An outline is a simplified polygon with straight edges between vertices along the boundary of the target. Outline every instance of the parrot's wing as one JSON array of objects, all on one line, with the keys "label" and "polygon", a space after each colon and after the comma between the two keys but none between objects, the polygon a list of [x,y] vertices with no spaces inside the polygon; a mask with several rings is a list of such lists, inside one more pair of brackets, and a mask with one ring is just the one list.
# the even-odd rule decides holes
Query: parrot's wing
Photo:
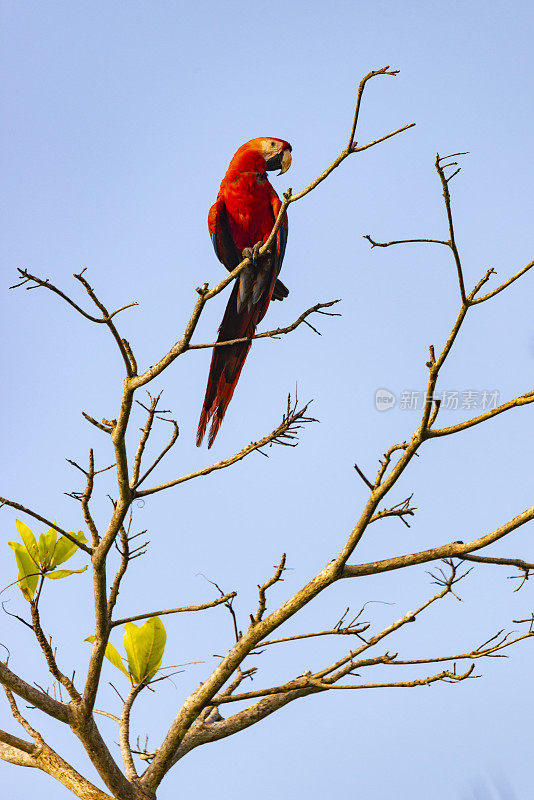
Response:
[{"label": "parrot's wing", "polygon": [[223,199],[220,195],[210,210],[208,217],[208,226],[214,249],[218,259],[229,271],[233,270],[242,260],[242,256],[235,244],[231,232],[228,220],[227,210]]},{"label": "parrot's wing", "polygon": [[[288,235],[288,223],[287,216],[285,213],[276,236],[274,252],[274,259],[276,268],[276,272],[278,275],[281,269],[286,247]],[[281,207],[281,201],[273,190],[273,195],[271,201],[271,205],[274,217],[273,226]]]},{"label": "parrot's wing", "polygon": [[[285,253],[288,235],[288,226],[287,215],[284,215],[281,225],[277,234],[275,252],[275,257],[277,270],[276,275],[280,272]],[[289,291],[285,285],[278,279],[276,279],[272,296],[272,300],[282,300],[289,295]],[[272,202],[273,213],[276,220],[281,204],[279,198],[275,195]]]}]

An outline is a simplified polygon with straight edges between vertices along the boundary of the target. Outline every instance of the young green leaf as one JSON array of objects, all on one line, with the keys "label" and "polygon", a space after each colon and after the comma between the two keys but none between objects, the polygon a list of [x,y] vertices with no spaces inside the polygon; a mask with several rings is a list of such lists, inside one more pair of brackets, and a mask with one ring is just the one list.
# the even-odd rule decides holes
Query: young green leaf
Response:
[{"label": "young green leaf", "polygon": [[134,682],[149,681],[157,672],[161,664],[166,641],[166,632],[162,622],[158,617],[152,617],[140,627],[133,623],[125,623],[124,644],[128,658],[129,670]]},{"label": "young green leaf", "polygon": [[23,541],[27,551],[37,567],[39,563],[38,547],[36,539],[33,533],[25,523],[20,520],[16,520],[16,528]]},{"label": "young green leaf", "polygon": [[[69,559],[79,548],[72,542],[64,536],[61,536],[57,542],[55,548],[51,566],[55,567]],[[71,536],[81,543],[86,543],[87,539],[82,531],[70,532]]]},{"label": "young green leaf", "polygon": [[50,572],[44,572],[46,578],[55,579],[59,579],[67,577],[71,575],[85,572],[87,569],[87,565],[82,568],[77,570],[57,570]]},{"label": "young green leaf", "polygon": [[30,556],[25,546],[17,542],[8,542],[9,546],[13,549],[19,570],[18,578],[21,591],[26,600],[30,601],[32,599],[39,580],[39,573],[38,568]]},{"label": "young green leaf", "polygon": [[[121,671],[128,677],[130,677],[129,673],[124,666],[122,658],[116,648],[109,642],[108,642],[106,647],[105,656],[113,665]],[[93,643],[96,637],[93,636],[89,636],[84,640]]]},{"label": "young green leaf", "polygon": [[38,540],[38,547],[39,563],[44,566],[46,562],[46,544],[45,537],[44,533],[41,533]]},{"label": "young green leaf", "polygon": [[50,528],[48,532],[45,534],[45,538],[47,555],[47,566],[51,566],[53,562],[54,553],[56,545],[57,537],[57,533],[54,528]]},{"label": "young green leaf", "polygon": [[39,561],[42,567],[49,567],[51,563],[56,543],[57,534],[54,529],[50,529],[47,534],[41,533],[39,537],[38,544]]}]

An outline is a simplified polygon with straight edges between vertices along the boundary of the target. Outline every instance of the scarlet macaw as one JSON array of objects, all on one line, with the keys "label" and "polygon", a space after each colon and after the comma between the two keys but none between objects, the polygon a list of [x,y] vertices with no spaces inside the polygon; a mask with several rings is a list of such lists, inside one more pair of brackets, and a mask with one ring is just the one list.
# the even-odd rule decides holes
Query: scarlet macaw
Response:
[{"label": "scarlet macaw", "polygon": [[[234,284],[219,330],[218,342],[252,337],[258,324],[263,318],[272,299],[284,300],[289,290],[276,278],[281,268],[287,239],[288,223],[285,215],[269,253],[259,258],[256,251],[269,237],[282,203],[267,178],[267,171],[279,169],[282,175],[291,165],[291,145],[283,140],[265,137],[253,139],[240,147],[235,154],[222,181],[216,202],[209,211],[208,226],[217,257],[230,272],[246,257],[251,257],[253,264],[241,272]],[[232,396],[252,342],[243,343],[214,348],[206,393],[197,433],[197,447],[201,444],[208,422],[212,419],[207,448],[212,445]]]}]

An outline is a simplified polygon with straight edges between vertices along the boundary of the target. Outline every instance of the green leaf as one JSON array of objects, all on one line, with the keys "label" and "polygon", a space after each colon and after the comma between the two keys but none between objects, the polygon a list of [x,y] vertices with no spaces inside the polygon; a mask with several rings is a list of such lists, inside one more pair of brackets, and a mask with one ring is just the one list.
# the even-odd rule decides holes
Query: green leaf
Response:
[{"label": "green leaf", "polygon": [[37,542],[33,533],[25,523],[20,520],[16,520],[16,528],[23,541],[27,551],[37,567],[39,563],[39,559]]},{"label": "green leaf", "polygon": [[39,561],[41,565],[46,565],[46,553],[47,553],[45,536],[44,533],[41,533],[38,540],[38,549]]},{"label": "green leaf", "polygon": [[125,623],[124,645],[127,653],[130,673],[135,683],[139,683],[143,681],[149,681],[155,674],[161,665],[166,639],[166,632],[162,622],[158,617],[151,617],[141,628],[134,623]]},{"label": "green leaf", "polygon": [[[108,642],[106,647],[105,656],[113,665],[121,671],[128,677],[130,677],[129,673],[124,666],[122,658],[116,648],[109,642]],[[94,644],[95,636],[89,636],[84,640]]]},{"label": "green leaf", "polygon": [[[79,548],[65,536],[61,536],[56,544],[52,561],[51,566],[55,567],[69,559]],[[69,532],[71,536],[81,543],[86,543],[87,539],[82,531],[76,532]]]},{"label": "green leaf", "polygon": [[82,568],[77,570],[58,570],[51,572],[45,572],[44,574],[46,578],[55,579],[59,579],[67,577],[71,575],[85,572],[87,569],[87,565]]},{"label": "green leaf", "polygon": [[56,544],[57,534],[55,529],[51,528],[46,534],[42,533],[39,537],[38,544],[38,548],[40,563],[42,567],[48,567],[51,565]]},{"label": "green leaf", "polygon": [[17,542],[8,542],[9,546],[13,549],[19,570],[18,578],[19,582],[19,586],[25,598],[29,601],[32,599],[39,580],[39,571],[29,554],[25,546]]}]

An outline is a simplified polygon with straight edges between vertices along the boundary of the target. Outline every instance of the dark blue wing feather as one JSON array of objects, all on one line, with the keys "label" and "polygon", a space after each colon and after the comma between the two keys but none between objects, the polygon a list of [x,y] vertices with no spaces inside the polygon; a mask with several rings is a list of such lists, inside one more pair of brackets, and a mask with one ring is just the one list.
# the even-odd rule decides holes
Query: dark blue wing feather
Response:
[{"label": "dark blue wing feather", "polygon": [[211,238],[215,253],[218,259],[221,260],[218,252],[217,241],[217,237],[215,233],[211,234]]},{"label": "dark blue wing feather", "polygon": [[282,223],[279,229],[278,233],[279,245],[279,251],[278,273],[280,272],[282,264],[284,257],[286,247],[288,235],[288,231]]}]

